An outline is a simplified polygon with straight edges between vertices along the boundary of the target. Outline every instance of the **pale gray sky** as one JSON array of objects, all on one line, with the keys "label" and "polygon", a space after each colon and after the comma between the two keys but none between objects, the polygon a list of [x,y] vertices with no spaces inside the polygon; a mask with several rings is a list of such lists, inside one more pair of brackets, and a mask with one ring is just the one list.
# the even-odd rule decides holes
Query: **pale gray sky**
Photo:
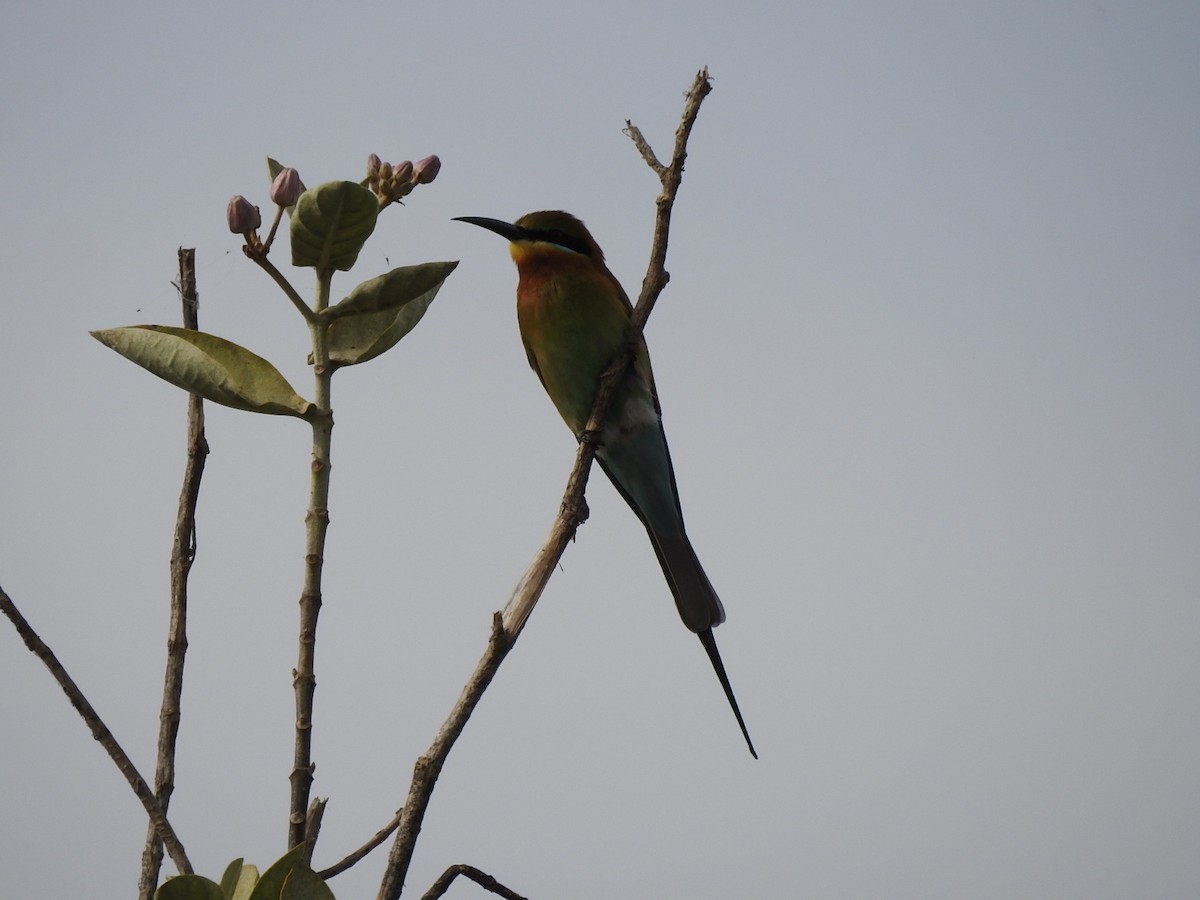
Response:
[{"label": "pale gray sky", "polygon": [[[151,774],[161,678],[168,551],[182,464],[184,397],[88,338],[88,329],[177,320],[175,247],[196,246],[203,327],[267,355],[307,394],[306,332],[285,299],[241,254],[223,219],[231,193],[266,200],[265,155],[296,165],[308,183],[360,175],[365,158],[443,157],[441,178],[386,215],[342,291],[393,264],[462,259],[425,320],[393,353],[336,378],[332,520],[318,657],[315,794],[331,797],[316,863],[325,866],[378,829],[401,803],[410,773],[482,650],[489,624],[550,527],[574,446],[523,359],[513,308],[514,271],[500,239],[450,219],[561,207],[584,217],[632,294],[644,271],[657,184],[620,131],[628,116],[665,155],[693,72],[707,64],[715,81],[694,133],[668,263],[673,278],[647,328],[690,534],[730,614],[717,636],[762,760],[750,760],[697,641],[681,627],[643,530],[599,475],[587,524],[444,769],[405,892],[417,895],[451,862],[476,864],[529,897],[1182,898],[1200,894],[1200,476],[1200,7],[1188,2],[654,4],[642,3],[6,4],[0,12],[4,273],[0,580],[72,672],[146,774]],[[215,875],[237,855],[265,865],[283,852],[309,436],[303,423],[211,408],[174,821],[198,869]],[[132,896],[145,826],[141,808],[42,667],[0,626],[0,877],[10,897]],[[331,883],[339,898],[374,897],[384,851]]]}]

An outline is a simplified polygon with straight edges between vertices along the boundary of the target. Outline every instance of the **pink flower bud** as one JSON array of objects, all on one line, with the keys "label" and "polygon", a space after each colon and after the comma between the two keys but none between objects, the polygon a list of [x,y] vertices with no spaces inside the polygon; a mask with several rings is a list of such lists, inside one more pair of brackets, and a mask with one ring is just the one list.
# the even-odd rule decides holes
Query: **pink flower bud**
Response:
[{"label": "pink flower bud", "polygon": [[440,170],[441,164],[439,157],[435,155],[431,155],[417,162],[413,171],[412,180],[418,184],[429,184],[436,178]]},{"label": "pink flower bud", "polygon": [[378,176],[382,162],[380,158],[377,154],[373,153],[369,155],[367,163],[367,170],[368,178],[374,178]]},{"label": "pink flower bud", "polygon": [[406,183],[411,180],[414,169],[413,162],[406,160],[401,163],[396,165],[393,172],[391,182],[394,187],[398,187]]},{"label": "pink flower bud", "polygon": [[261,215],[258,207],[253,205],[243,195],[235,195],[229,202],[227,209],[227,222],[232,233],[246,235],[253,231],[261,226]]},{"label": "pink flower bud", "polygon": [[298,173],[294,168],[284,168],[278,173],[273,181],[270,193],[271,200],[280,207],[288,207],[294,205],[305,189]]}]

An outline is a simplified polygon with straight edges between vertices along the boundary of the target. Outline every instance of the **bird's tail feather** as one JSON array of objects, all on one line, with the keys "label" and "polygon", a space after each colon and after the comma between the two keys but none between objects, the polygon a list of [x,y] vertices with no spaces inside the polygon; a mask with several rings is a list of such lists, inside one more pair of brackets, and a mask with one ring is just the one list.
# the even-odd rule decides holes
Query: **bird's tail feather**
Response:
[{"label": "bird's tail feather", "polygon": [[[725,621],[725,611],[685,532],[664,435],[659,422],[654,428],[635,429],[626,433],[624,452],[614,454],[610,446],[597,453],[597,460],[615,486],[645,526],[683,622],[692,631],[697,633],[708,655],[752,755],[757,757],[718,651],[712,629]],[[646,467],[641,461],[659,456],[662,465]],[[638,452],[630,452],[632,445]]]},{"label": "bird's tail feather", "polygon": [[656,553],[675,600],[679,614],[685,625],[695,633],[710,629],[724,622],[726,617],[722,603],[711,584],[686,534],[681,531],[676,534],[664,536],[648,529]]},{"label": "bird's tail feather", "polygon": [[701,642],[708,655],[736,719],[752,757],[757,759],[758,755],[753,745],[726,673],[711,628],[698,633]]},{"label": "bird's tail feather", "polygon": [[650,535],[664,573],[673,593],[681,617],[689,629],[697,633],[718,678],[752,756],[758,758],[720,656],[712,629],[725,620],[724,609],[685,533],[681,533],[664,538],[651,531]]}]

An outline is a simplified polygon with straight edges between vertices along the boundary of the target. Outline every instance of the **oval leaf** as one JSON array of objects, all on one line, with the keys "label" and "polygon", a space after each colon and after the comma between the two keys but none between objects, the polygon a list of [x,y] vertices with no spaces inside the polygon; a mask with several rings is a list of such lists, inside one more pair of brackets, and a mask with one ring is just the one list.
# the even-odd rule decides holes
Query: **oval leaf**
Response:
[{"label": "oval leaf", "polygon": [[168,878],[155,892],[155,900],[226,900],[224,893],[218,884],[205,877],[193,874],[177,876]]},{"label": "oval leaf", "polygon": [[[441,262],[406,268],[424,270],[421,284],[431,285],[420,293],[407,299],[401,299],[398,308],[387,307],[374,311],[354,312],[337,317],[329,327],[327,337],[330,362],[339,365],[353,365],[370,360],[390,349],[415,327],[430,306],[445,279],[456,266],[458,262]],[[393,272],[364,283],[360,288],[389,277]],[[412,281],[398,280],[410,284],[415,284],[421,280],[413,277]],[[352,300],[359,289],[355,290],[343,303]],[[396,297],[402,294],[398,289]]]},{"label": "oval leaf", "polygon": [[458,261],[445,261],[420,264],[396,268],[384,274],[360,283],[347,297],[329,309],[327,315],[334,317],[355,313],[368,313],[397,308],[420,297],[439,286],[458,265]]},{"label": "oval leaf", "polygon": [[244,864],[243,858],[239,858],[231,862],[224,872],[220,883],[221,889],[226,900],[248,900],[259,877],[258,870],[254,865]]},{"label": "oval leaf", "polygon": [[140,325],[90,332],[97,340],[166,381],[213,402],[237,409],[269,414],[307,417],[313,405],[297,395],[282,374],[269,362],[237,344],[207,333],[169,326]]},{"label": "oval leaf", "polygon": [[326,183],[304,192],[297,202],[291,217],[290,231],[293,265],[315,267],[320,271],[347,270],[352,267],[363,245],[374,229],[379,209],[377,199],[372,191],[356,183],[342,181]]},{"label": "oval leaf", "polygon": [[221,890],[226,897],[232,896],[234,890],[241,876],[241,873],[244,867],[244,858],[238,858],[230,862],[223,874],[220,883]]},{"label": "oval leaf", "polygon": [[263,873],[254,890],[250,896],[250,900],[278,900],[281,896],[288,877],[294,867],[299,862],[304,846],[300,844],[290,850],[270,866]]},{"label": "oval leaf", "polygon": [[309,866],[302,862],[297,862],[286,881],[279,900],[335,900],[333,892],[323,880]]}]

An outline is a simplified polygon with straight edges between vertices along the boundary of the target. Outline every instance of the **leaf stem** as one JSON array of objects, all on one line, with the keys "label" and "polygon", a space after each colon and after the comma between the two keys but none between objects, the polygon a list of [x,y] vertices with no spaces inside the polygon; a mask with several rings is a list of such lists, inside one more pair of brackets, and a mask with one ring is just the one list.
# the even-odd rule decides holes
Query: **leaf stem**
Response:
[{"label": "leaf stem", "polygon": [[[313,325],[317,316],[283,274],[273,264],[265,254],[250,252],[248,248],[244,248],[247,256],[258,265],[275,281],[295,307],[309,324]],[[326,297],[328,297],[328,282],[326,288]]]}]

